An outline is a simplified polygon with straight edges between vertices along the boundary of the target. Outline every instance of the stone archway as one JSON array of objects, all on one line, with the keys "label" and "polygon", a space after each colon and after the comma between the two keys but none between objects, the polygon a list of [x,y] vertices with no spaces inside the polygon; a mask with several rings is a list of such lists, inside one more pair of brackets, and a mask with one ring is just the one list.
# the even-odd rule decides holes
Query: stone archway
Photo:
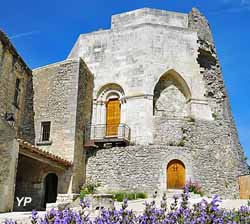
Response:
[{"label": "stone archway", "polygon": [[46,203],[52,203],[56,202],[57,196],[58,177],[57,176],[55,173],[49,173],[45,178],[45,190],[44,201],[44,205],[46,208]]},{"label": "stone archway", "polygon": [[161,116],[162,115],[170,117],[183,117],[188,115],[189,111],[187,102],[191,97],[191,92],[189,87],[186,82],[182,77],[182,76],[173,70],[169,70],[169,71],[162,75],[155,86],[154,90],[153,105],[153,114],[157,116]]},{"label": "stone archway", "polygon": [[[126,105],[125,94],[123,89],[119,84],[113,83],[109,83],[100,88],[97,93],[93,108],[93,115],[92,124],[97,125],[106,126],[107,130],[107,135],[109,136],[113,135],[117,135],[117,131],[113,131],[117,129],[120,123],[125,123],[125,117]],[[114,128],[110,127],[114,124]]]},{"label": "stone archway", "polygon": [[168,163],[166,171],[167,179],[167,189],[181,189],[184,187],[185,183],[185,166],[183,162],[179,160],[175,159],[173,160],[172,160]]}]

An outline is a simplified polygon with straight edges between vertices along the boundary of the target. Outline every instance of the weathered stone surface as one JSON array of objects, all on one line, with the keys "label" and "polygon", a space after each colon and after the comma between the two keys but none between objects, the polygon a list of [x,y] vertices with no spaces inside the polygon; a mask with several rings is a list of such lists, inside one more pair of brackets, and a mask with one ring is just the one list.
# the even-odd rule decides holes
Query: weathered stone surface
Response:
[{"label": "weathered stone surface", "polygon": [[26,92],[24,106],[24,115],[22,118],[19,134],[19,137],[26,140],[32,144],[35,144],[35,136],[34,117],[33,98],[34,93],[33,88],[33,80],[32,76],[28,76],[30,77],[27,80],[26,88]]},{"label": "weathered stone surface", "polygon": [[[246,173],[246,169],[243,151],[240,145],[232,115],[211,31],[207,20],[197,9],[193,9],[189,14],[179,18],[177,12],[174,16],[160,10],[146,9],[141,9],[112,17],[112,26],[110,30],[99,31],[80,36],[69,57],[82,56],[95,76],[93,116],[92,124],[105,123],[105,117],[100,119],[98,113],[106,111],[100,105],[98,95],[104,85],[115,82],[124,90],[122,97],[122,121],[130,126],[132,142],[138,145],[122,148],[103,149],[95,150],[88,155],[87,174],[101,181],[104,189],[119,189],[130,190],[134,187],[139,190],[151,191],[155,189],[166,190],[166,168],[170,158],[182,160],[186,167],[186,182],[189,177],[199,181],[208,195],[217,193],[225,197],[238,197],[238,176]],[[169,17],[178,18],[174,23],[170,22]],[[187,21],[187,25],[176,21]]]},{"label": "weathered stone surface", "polygon": [[[18,54],[13,46],[5,34],[0,30],[0,91],[0,115],[4,120],[6,113],[14,115],[15,123],[15,128],[19,137],[21,137],[21,130],[22,122],[26,116],[33,113],[32,107],[26,107],[25,102],[27,98],[32,98],[32,93],[31,89],[27,90],[26,89],[28,85],[32,85],[32,75],[31,71],[24,62]],[[15,91],[16,79],[20,80],[19,90],[18,105],[14,105],[14,97]],[[34,127],[32,130],[32,120],[25,124],[23,128],[28,128],[29,130],[28,134],[31,141],[34,136]]]},{"label": "weathered stone surface", "polygon": [[15,187],[16,166],[17,166],[16,162],[18,157],[18,153],[19,147],[17,142],[15,138],[16,134],[14,129],[5,121],[0,118],[0,155],[1,159],[0,166],[0,212],[7,212],[12,210],[13,206]]},{"label": "weathered stone surface", "polygon": [[[78,192],[81,185],[83,184],[85,172],[85,159],[83,147],[84,141],[84,129],[90,122],[93,85],[93,78],[87,67],[81,59],[72,59],[33,70],[34,80],[34,101],[35,119],[36,143],[41,148],[74,162],[73,170],[71,174],[66,174],[71,176],[71,182],[65,182],[64,185],[67,185],[68,191]],[[51,121],[50,141],[45,144],[41,141],[41,121]]]},{"label": "weathered stone surface", "polygon": [[[34,130],[32,100],[32,75],[30,70],[21,58],[5,34],[0,29],[0,155],[1,159],[0,168],[0,212],[12,210],[13,206],[15,187],[15,182],[17,163],[19,148],[16,138],[23,138],[32,142],[34,141]],[[16,89],[16,80],[20,79],[19,91],[17,105],[14,105],[14,97]],[[13,125],[7,122],[7,115],[15,120]],[[31,85],[31,89],[27,87]],[[29,105],[25,103],[29,101]],[[24,122],[25,120],[29,122]]]},{"label": "weathered stone surface", "polygon": [[[171,123],[179,126],[180,131],[172,140],[161,138],[152,145],[146,146],[132,146],[121,148],[114,148],[89,151],[87,165],[87,176],[99,180],[105,191],[114,190],[123,190],[132,191],[130,190],[145,191],[151,193],[155,190],[164,191],[167,189],[166,180],[167,176],[166,171],[168,163],[174,159],[180,160],[184,163],[186,171],[186,181],[190,178],[194,181],[199,181],[206,195],[210,196],[214,194],[218,194],[225,198],[230,198],[239,197],[238,183],[237,180],[239,175],[245,172],[245,169],[242,156],[237,145],[232,140],[230,123],[226,123],[206,121],[193,121],[183,120],[178,123],[174,120],[169,122],[165,125],[169,127]],[[171,127],[168,131],[164,132],[167,137],[171,131]]]},{"label": "weathered stone surface", "polygon": [[[103,190],[109,192],[113,190],[144,191],[150,193],[154,190],[165,191],[167,180],[166,168],[169,162],[174,159],[181,160],[185,166],[186,182],[189,178],[199,181],[207,195],[218,194],[224,197],[238,197],[238,176],[246,173],[244,154],[240,145],[223,79],[221,70],[210,28],[207,19],[195,8],[188,14],[178,13],[152,9],[141,9],[113,16],[111,29],[80,35],[67,60],[33,70],[33,81],[31,72],[17,53],[4,34],[0,33],[0,154],[4,159],[0,166],[0,195],[11,195],[5,201],[0,198],[0,210],[10,210],[13,202],[14,192],[14,184],[18,151],[15,138],[20,137],[66,159],[73,161],[73,167],[65,172],[56,170],[49,165],[21,157],[19,158],[18,177],[22,177],[22,170],[35,174],[17,182],[17,195],[28,192],[35,196],[34,207],[41,206],[42,200],[44,175],[51,170],[60,176],[58,192],[62,194],[77,192],[85,179],[86,175],[101,182]],[[131,145],[127,147],[117,147],[106,149],[93,149],[86,152],[84,148],[86,129],[90,125],[106,125],[106,102],[115,97],[120,99],[121,112],[120,123],[127,124],[131,129]],[[49,142],[41,142],[41,125],[43,121],[51,121],[51,137]],[[21,79],[19,106],[13,105],[16,78]],[[6,112],[14,114],[16,124],[12,127],[4,121]]]},{"label": "weathered stone surface", "polygon": [[194,8],[193,8],[189,14],[188,17],[188,27],[192,30],[196,31],[199,39],[204,41],[206,42],[213,43],[213,39],[209,24],[207,20],[204,15],[202,15],[200,11],[198,9]]},{"label": "weathered stone surface", "polygon": [[[78,39],[68,58],[77,57],[82,57],[92,72],[95,76],[95,80],[92,125],[105,124],[106,122],[104,114],[104,119],[99,119],[98,111],[104,111],[98,98],[100,90],[105,86],[114,83],[118,84],[124,92],[124,96],[121,99],[124,110],[121,111],[122,122],[127,124],[131,129],[131,137],[133,142],[137,144],[149,144],[153,142],[153,134],[152,130],[153,120],[153,99],[156,86],[160,79],[165,77],[172,76],[175,78],[171,81],[177,82],[181,88],[186,88],[191,90],[191,97],[186,96],[185,102],[190,101],[185,105],[189,114],[201,119],[212,120],[212,114],[205,96],[205,88],[203,78],[200,72],[200,68],[197,62],[198,53],[197,32],[188,27],[188,15],[151,9],[141,9],[113,17],[113,26],[108,30],[104,30],[81,35]],[[169,100],[173,102],[178,100],[173,96]],[[173,25],[171,21],[175,21]]]}]

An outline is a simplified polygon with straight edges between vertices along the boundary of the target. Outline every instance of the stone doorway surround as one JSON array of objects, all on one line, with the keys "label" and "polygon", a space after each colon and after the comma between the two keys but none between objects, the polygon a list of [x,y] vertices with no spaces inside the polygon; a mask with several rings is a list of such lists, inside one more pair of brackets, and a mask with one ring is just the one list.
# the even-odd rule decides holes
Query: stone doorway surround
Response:
[{"label": "stone doorway surround", "polygon": [[166,158],[162,161],[160,179],[160,184],[159,188],[161,192],[164,192],[170,189],[167,188],[167,174],[166,170],[169,163],[174,160],[178,160],[182,162],[184,164],[185,168],[185,184],[189,179],[193,180],[195,179],[193,173],[192,160],[191,156],[187,153],[183,152],[181,155],[180,153],[176,154],[174,153]]},{"label": "stone doorway surround", "polygon": [[[45,209],[45,187],[46,187],[44,182],[47,175],[53,173],[57,175],[58,179],[58,185],[57,190],[62,193],[66,192],[67,186],[70,182],[70,180],[67,180],[67,171],[71,169],[72,163],[66,160],[47,151],[42,150],[27,142],[18,138],[19,146],[19,152],[17,168],[16,179],[14,205],[14,211],[29,211],[33,209],[40,210]],[[22,204],[18,204],[17,197],[20,198],[25,197],[29,197],[33,200],[27,205]]]}]

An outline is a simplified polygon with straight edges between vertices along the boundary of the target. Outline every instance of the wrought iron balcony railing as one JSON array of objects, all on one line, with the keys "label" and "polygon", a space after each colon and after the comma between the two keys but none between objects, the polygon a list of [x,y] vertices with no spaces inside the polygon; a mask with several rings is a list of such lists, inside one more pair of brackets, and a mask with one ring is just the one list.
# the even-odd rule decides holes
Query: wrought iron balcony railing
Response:
[{"label": "wrought iron balcony railing", "polygon": [[90,142],[90,141],[95,143],[114,143],[123,142],[127,144],[129,143],[130,139],[130,129],[127,124],[120,123],[122,124],[103,124],[91,125],[87,127],[86,126],[85,137],[85,142]]}]

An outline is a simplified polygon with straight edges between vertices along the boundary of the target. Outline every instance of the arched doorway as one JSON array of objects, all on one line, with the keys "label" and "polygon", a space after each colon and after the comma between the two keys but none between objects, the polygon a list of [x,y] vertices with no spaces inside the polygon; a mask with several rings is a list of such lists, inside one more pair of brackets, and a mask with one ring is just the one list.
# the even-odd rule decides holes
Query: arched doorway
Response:
[{"label": "arched doorway", "polygon": [[167,166],[167,189],[181,189],[184,187],[185,183],[185,165],[179,160],[171,160]]},{"label": "arched doorway", "polygon": [[53,173],[50,173],[46,176],[45,181],[45,191],[44,206],[46,206],[46,203],[52,203],[56,202],[57,194],[58,179],[57,175]]},{"label": "arched doorway", "polygon": [[109,99],[107,103],[106,111],[106,136],[114,136],[118,135],[118,129],[120,122],[120,116],[121,112],[120,105],[120,100],[117,98],[113,98],[115,99]]}]

